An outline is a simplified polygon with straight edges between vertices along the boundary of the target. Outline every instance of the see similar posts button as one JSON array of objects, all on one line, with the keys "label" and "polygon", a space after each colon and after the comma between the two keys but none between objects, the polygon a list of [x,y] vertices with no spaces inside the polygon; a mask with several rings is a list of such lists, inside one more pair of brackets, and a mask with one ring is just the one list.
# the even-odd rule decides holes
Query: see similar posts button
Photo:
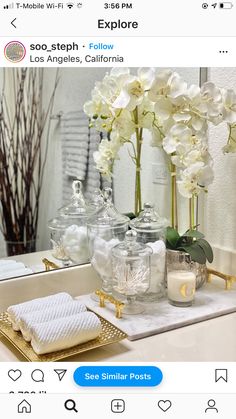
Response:
[{"label": "see similar posts button", "polygon": [[150,366],[89,366],[87,367],[83,366],[77,368],[74,373],[74,380],[77,385],[85,387],[154,387],[158,385],[162,382],[163,376],[162,372],[158,367]]}]

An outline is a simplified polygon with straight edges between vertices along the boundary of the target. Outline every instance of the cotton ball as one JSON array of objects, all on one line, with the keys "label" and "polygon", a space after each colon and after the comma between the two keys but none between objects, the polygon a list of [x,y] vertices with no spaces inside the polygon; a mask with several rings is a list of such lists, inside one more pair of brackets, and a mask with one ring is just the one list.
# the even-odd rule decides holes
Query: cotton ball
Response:
[{"label": "cotton ball", "polygon": [[152,248],[153,253],[151,256],[151,274],[150,287],[148,292],[161,292],[164,287],[165,274],[166,266],[166,248],[165,243],[161,240],[159,240],[153,243],[147,243],[148,246]]},{"label": "cotton ball", "polygon": [[117,239],[112,239],[109,241],[107,241],[99,237],[97,237],[94,242],[94,248],[93,257],[91,261],[92,264],[94,268],[99,274],[102,277],[107,277],[111,278],[112,276],[112,271],[111,252],[112,248],[118,244],[119,244],[119,240]]},{"label": "cotton ball", "polygon": [[75,263],[87,263],[89,260],[88,242],[87,237],[87,228],[84,226],[79,227],[75,225],[71,225],[71,226],[67,228],[63,236],[62,240],[66,255]]}]

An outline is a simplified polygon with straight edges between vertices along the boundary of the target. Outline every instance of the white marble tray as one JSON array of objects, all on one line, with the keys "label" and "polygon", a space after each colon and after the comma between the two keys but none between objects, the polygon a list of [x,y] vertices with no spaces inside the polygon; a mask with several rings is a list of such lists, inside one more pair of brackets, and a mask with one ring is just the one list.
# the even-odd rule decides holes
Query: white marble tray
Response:
[{"label": "white marble tray", "polygon": [[145,305],[146,309],[144,314],[129,316],[124,314],[122,319],[117,319],[114,314],[114,306],[109,303],[106,304],[106,308],[100,308],[97,302],[93,301],[89,295],[85,295],[78,297],[85,303],[87,307],[98,313],[118,327],[127,334],[129,340],[135,340],[139,339],[171,330],[231,313],[236,312],[236,287],[229,291],[224,290],[224,285],[223,280],[217,283],[208,284],[203,288],[197,291],[194,304],[189,308],[180,308],[172,306],[165,300],[155,303],[149,303]]}]

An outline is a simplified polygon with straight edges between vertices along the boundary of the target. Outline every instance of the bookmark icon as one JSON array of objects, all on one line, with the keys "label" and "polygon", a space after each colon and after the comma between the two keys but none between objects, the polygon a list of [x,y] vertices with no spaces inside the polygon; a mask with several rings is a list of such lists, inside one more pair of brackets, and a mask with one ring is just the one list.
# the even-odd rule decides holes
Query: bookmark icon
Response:
[{"label": "bookmark icon", "polygon": [[55,373],[58,375],[59,381],[63,381],[62,380],[64,377],[67,371],[66,369],[54,369]]}]

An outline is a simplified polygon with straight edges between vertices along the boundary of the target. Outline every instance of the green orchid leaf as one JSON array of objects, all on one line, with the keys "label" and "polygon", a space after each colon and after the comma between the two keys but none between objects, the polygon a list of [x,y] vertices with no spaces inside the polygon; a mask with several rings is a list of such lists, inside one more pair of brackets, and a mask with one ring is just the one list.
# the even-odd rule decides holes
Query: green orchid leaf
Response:
[{"label": "green orchid leaf", "polygon": [[130,212],[131,213],[125,213],[124,215],[126,216],[131,220],[137,217],[136,216],[134,213]]},{"label": "green orchid leaf", "polygon": [[212,263],[214,258],[213,251],[210,245],[207,241],[203,239],[199,239],[197,242],[197,244],[201,247],[204,252],[209,263]]},{"label": "green orchid leaf", "polygon": [[190,230],[186,231],[183,235],[183,237],[189,237],[199,239],[204,238],[204,234],[196,230]]},{"label": "green orchid leaf", "polygon": [[202,248],[202,247],[197,244],[198,243],[194,243],[191,245],[183,245],[180,247],[178,247],[178,250],[182,250],[190,254],[192,261],[197,262],[201,264],[205,264],[206,262],[206,257],[205,253]]},{"label": "green orchid leaf", "polygon": [[179,233],[175,229],[171,227],[167,227],[166,232],[167,248],[169,244],[171,249],[176,249],[177,244],[180,237]]}]

